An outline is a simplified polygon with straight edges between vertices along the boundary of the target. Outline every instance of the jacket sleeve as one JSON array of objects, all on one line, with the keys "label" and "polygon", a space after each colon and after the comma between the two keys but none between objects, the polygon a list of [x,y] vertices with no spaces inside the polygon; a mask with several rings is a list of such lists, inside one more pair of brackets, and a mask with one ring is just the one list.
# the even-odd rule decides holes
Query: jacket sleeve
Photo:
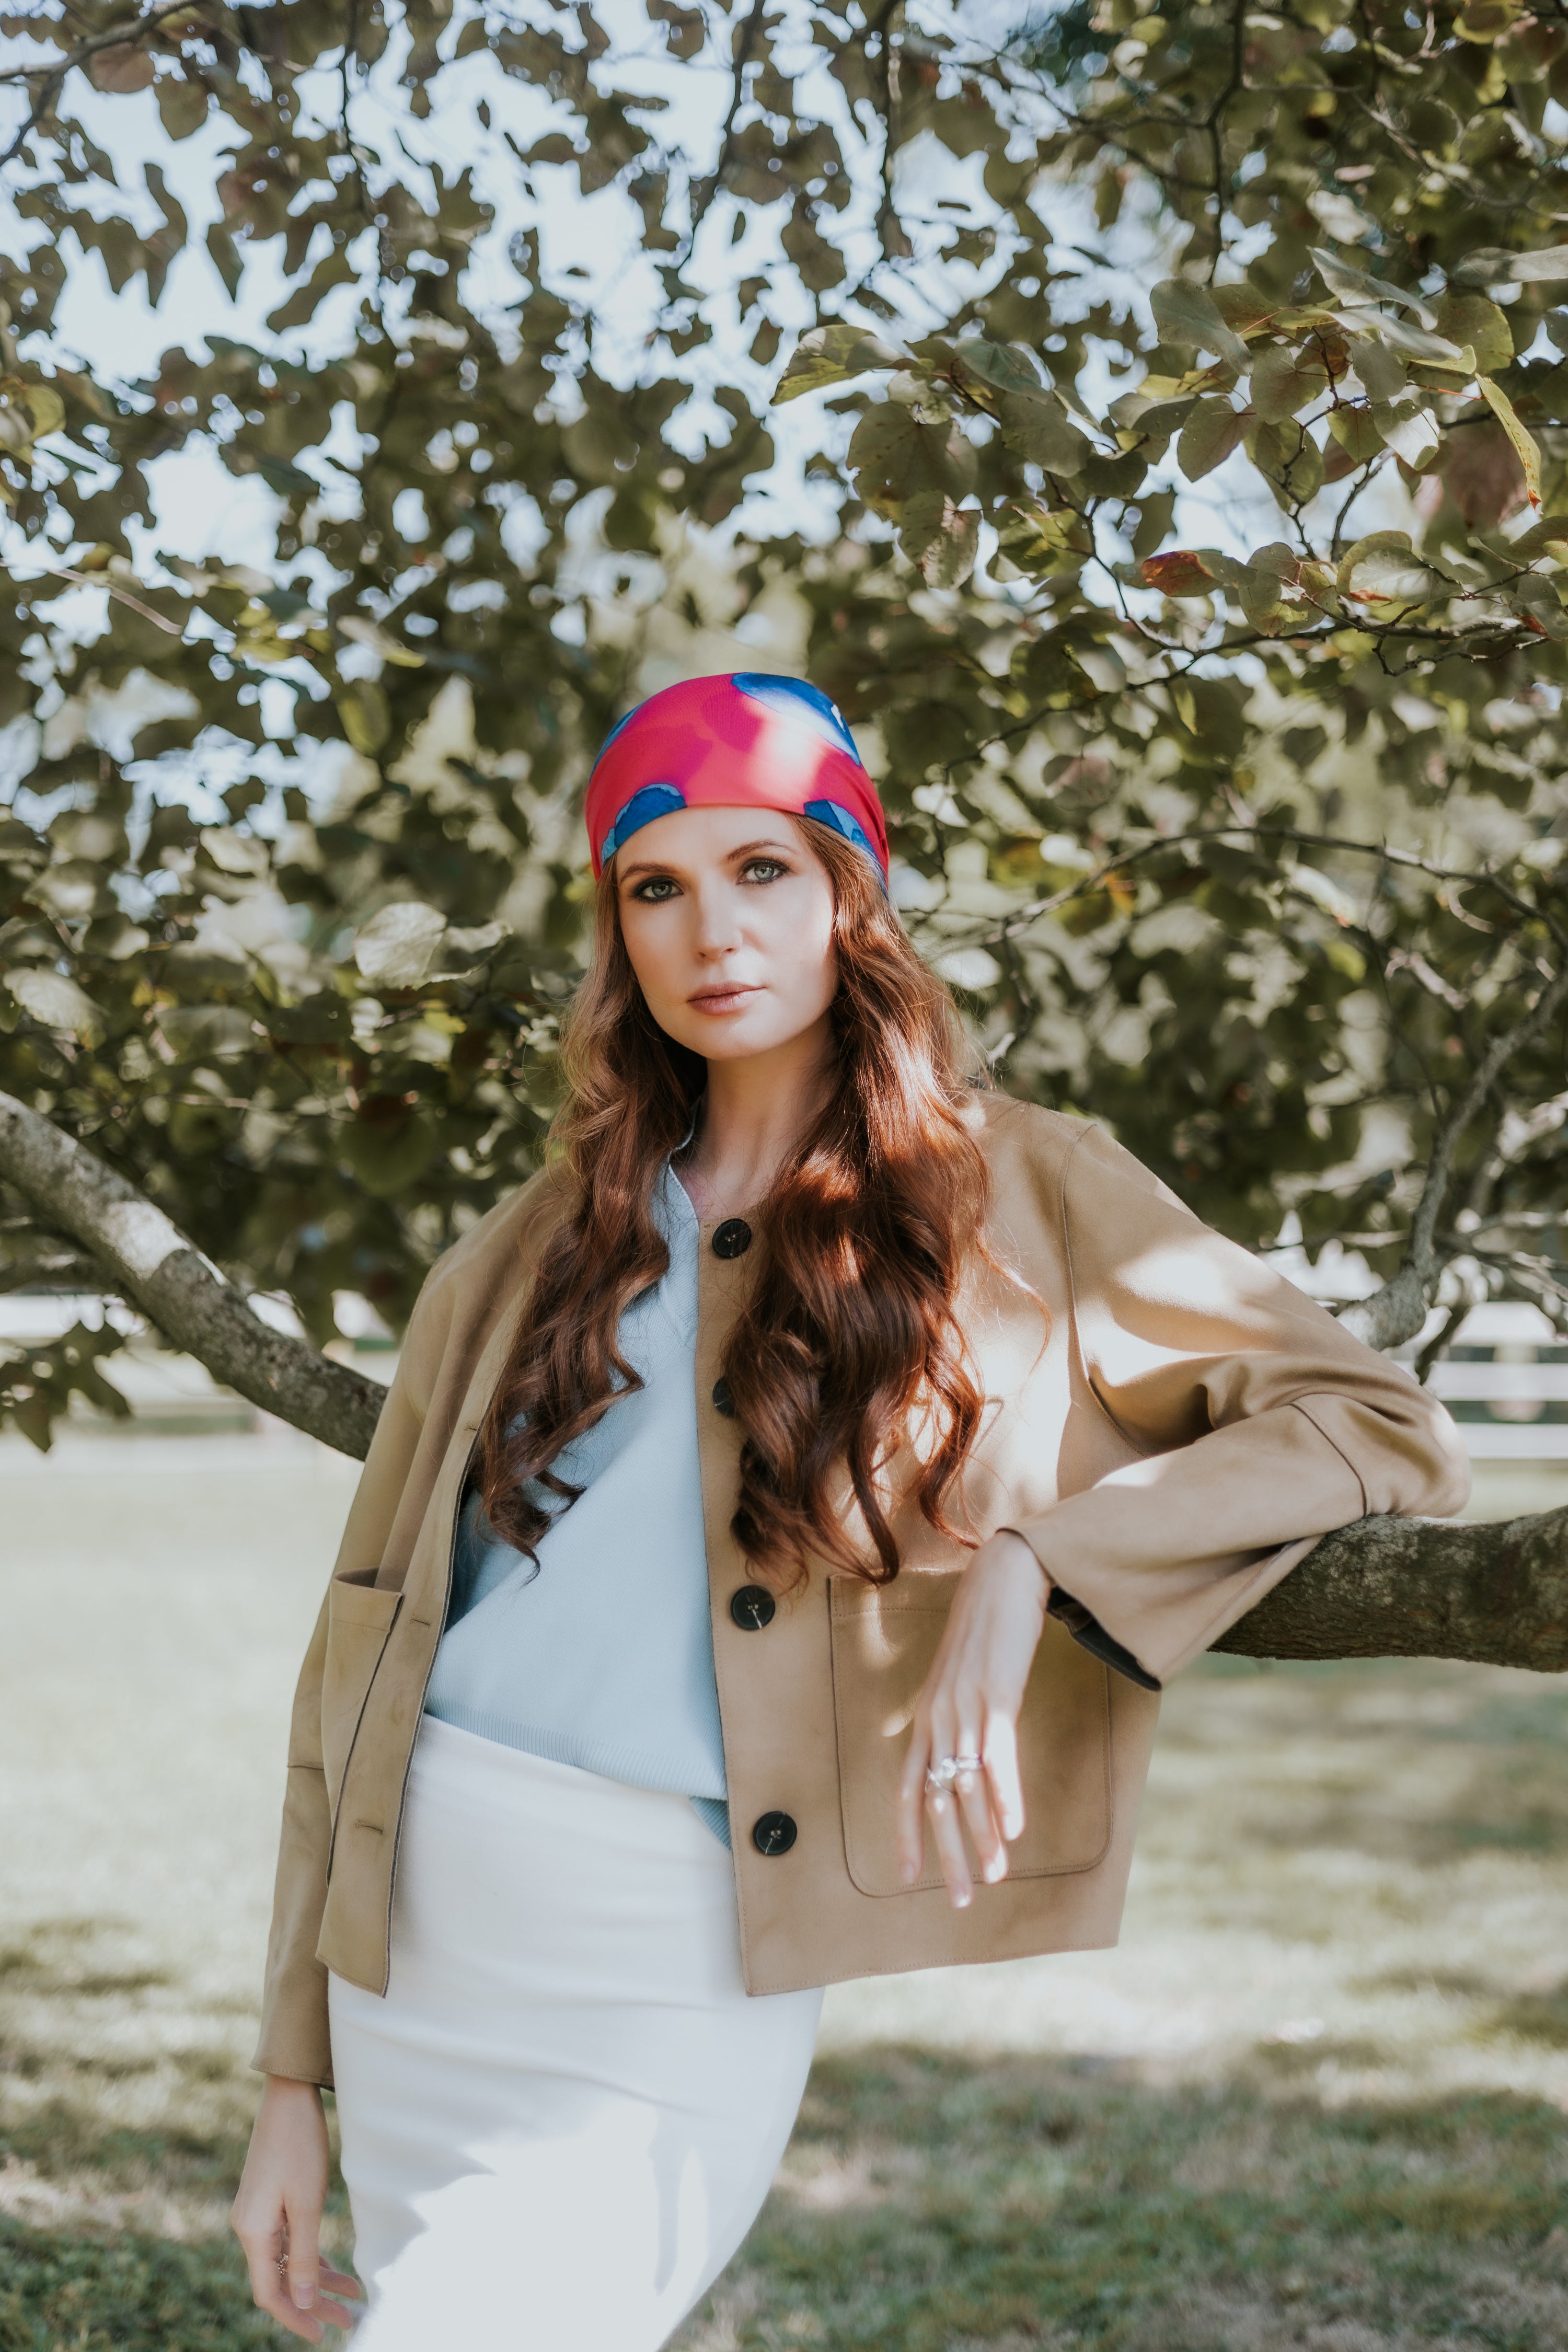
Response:
[{"label": "jacket sleeve", "polygon": [[[331,1823],[322,1751],[321,1705],[329,1606],[325,1596],[295,1689],[285,1794],[264,1985],[260,2039],[252,2064],[260,2072],[331,2086],[326,1968],[315,1958],[325,1905]],[[428,1354],[429,1283],[418,1299],[356,1490],[333,1572],[380,1559],[398,1507],[425,1419],[418,1364]]]},{"label": "jacket sleeve", "polygon": [[1155,1688],[1258,1602],[1325,1533],[1371,1513],[1453,1515],[1464,1506],[1470,1483],[1461,1440],[1448,1414],[1406,1371],[1353,1339],[1321,1307],[1257,1258],[1205,1226],[1148,1170],[1092,1127],[1077,1139],[1059,1181],[1079,1367],[1098,1402],[1141,1457],[1017,1527],[1056,1586],[1052,1607],[1084,1641]]}]

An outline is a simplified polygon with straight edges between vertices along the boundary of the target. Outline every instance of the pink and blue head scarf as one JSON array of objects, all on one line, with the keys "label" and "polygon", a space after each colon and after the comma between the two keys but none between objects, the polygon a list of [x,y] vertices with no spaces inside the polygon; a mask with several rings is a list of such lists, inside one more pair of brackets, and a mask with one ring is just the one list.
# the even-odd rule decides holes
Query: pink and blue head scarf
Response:
[{"label": "pink and blue head scarf", "polygon": [[705,806],[751,806],[815,818],[856,845],[869,858],[885,887],[889,875],[886,823],[877,792],[837,708],[816,688],[793,677],[742,672],[684,681],[653,695],[619,721],[601,749],[587,786],[585,814],[595,877],[638,828],[679,809]]}]

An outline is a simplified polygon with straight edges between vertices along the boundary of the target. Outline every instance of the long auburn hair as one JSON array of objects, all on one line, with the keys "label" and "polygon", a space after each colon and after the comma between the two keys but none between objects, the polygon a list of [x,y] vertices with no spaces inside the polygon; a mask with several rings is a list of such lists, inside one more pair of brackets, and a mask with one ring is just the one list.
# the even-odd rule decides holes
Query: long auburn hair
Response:
[{"label": "long auburn hair", "polygon": [[[879,1476],[918,1416],[928,1432],[912,1492],[925,1520],[951,1539],[973,1541],[943,1510],[978,1433],[984,1403],[955,1311],[963,1263],[984,1242],[989,1177],[972,1117],[975,1076],[950,992],[917,957],[861,851],[812,819],[795,820],[833,884],[838,987],[831,1015],[837,1053],[837,1084],[780,1175],[765,1208],[765,1253],[755,1288],[725,1348],[723,1373],[743,1439],[733,1536],[755,1570],[782,1586],[803,1580],[813,1554],[877,1584],[891,1580],[900,1565]],[[649,1210],[657,1171],[685,1138],[707,1074],[703,1059],[665,1035],[647,1011],[622,939],[612,860],[598,886],[594,954],[562,1040],[569,1092],[551,1138],[574,1182],[574,1203],[547,1243],[482,1432],[482,1507],[498,1536],[531,1556],[558,1508],[582,1493],[553,1468],[562,1449],[594,1424],[637,1376],[616,1347],[623,1310],[668,1269],[668,1253]],[[845,1528],[841,1490],[847,1472],[873,1558]]]}]

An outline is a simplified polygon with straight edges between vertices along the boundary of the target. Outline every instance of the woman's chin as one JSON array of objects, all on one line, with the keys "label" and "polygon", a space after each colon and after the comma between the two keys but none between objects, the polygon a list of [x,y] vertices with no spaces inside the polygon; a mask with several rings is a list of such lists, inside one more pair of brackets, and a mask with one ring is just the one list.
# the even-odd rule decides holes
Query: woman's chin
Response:
[{"label": "woman's chin", "polygon": [[709,1061],[743,1061],[775,1050],[789,1044],[795,1032],[780,1033],[776,1024],[742,1007],[732,1011],[692,1016],[689,1011],[679,1031],[672,1031],[681,1044]]}]

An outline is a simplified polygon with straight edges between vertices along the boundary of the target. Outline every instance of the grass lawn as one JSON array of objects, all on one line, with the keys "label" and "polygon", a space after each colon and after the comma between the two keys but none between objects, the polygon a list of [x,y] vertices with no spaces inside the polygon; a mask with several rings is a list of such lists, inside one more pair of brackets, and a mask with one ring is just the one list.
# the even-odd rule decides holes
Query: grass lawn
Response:
[{"label": "grass lawn", "polygon": [[[829,1996],[813,2085],[772,2200],[747,2248],[678,2340],[683,2352],[818,2346],[850,2352],[1400,2352],[1420,2345],[1559,2352],[1568,2346],[1568,1687],[1517,1674],[1421,1664],[1271,1670],[1214,1660],[1170,1695],[1121,1950],[840,1988]],[[224,2224],[256,2093],[247,2067],[268,1902],[287,1697],[347,1498],[349,1467],[281,1440],[68,1441],[47,1467],[1,1444],[0,1662],[0,2352],[223,2352],[284,2340],[250,2310]],[[1516,1472],[1478,1498],[1487,1516],[1557,1501]]]}]

